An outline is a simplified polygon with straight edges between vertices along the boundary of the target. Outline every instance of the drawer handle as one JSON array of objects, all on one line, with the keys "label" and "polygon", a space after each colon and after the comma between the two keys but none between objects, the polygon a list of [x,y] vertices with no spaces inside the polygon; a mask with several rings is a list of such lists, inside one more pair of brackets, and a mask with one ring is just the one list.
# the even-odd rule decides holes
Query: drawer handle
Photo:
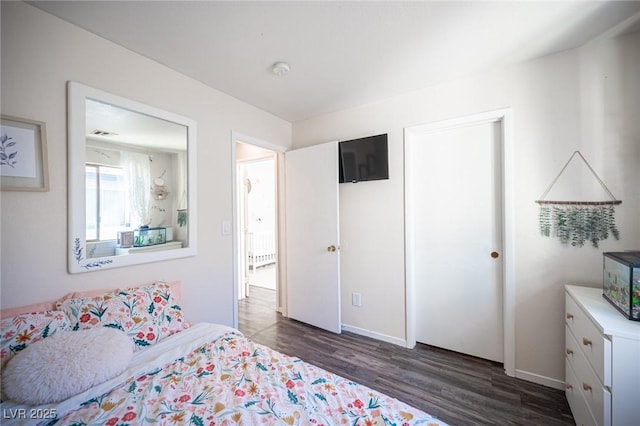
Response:
[{"label": "drawer handle", "polygon": [[592,345],[592,341],[590,339],[583,337],[583,341],[582,339],[583,345],[587,346]]},{"label": "drawer handle", "polygon": [[569,383],[566,383],[566,389],[571,390],[573,389],[573,385]]},{"label": "drawer handle", "polygon": [[574,351],[570,348],[567,348],[566,350],[566,354],[569,355],[573,355]]},{"label": "drawer handle", "polygon": [[583,385],[582,385],[584,390],[587,391],[591,391],[592,389],[592,388],[589,384],[583,383]]},{"label": "drawer handle", "polygon": [[574,317],[574,315],[570,313],[567,313],[566,316],[567,319],[573,319]]}]

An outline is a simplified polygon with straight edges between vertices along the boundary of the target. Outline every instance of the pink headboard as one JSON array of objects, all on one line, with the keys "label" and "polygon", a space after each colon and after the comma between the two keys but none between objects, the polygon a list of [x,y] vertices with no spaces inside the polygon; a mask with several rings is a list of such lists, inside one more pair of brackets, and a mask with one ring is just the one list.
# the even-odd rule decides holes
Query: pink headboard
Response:
[{"label": "pink headboard", "polygon": [[[7,308],[0,311],[0,318],[9,318],[21,314],[26,313],[41,312],[55,309],[55,304],[59,299],[44,302],[13,308]],[[69,293],[63,298],[79,298],[97,296],[115,290],[113,289],[106,289],[102,290],[94,290]],[[174,296],[180,305],[182,301],[181,296],[181,281],[173,281],[175,282],[168,283]]]}]

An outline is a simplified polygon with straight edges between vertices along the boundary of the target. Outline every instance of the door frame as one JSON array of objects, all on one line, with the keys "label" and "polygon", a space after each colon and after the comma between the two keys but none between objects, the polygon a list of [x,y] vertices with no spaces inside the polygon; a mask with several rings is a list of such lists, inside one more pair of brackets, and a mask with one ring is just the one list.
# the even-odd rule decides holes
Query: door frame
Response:
[{"label": "door frame", "polygon": [[232,130],[231,135],[232,193],[232,239],[233,261],[232,271],[233,293],[233,327],[238,328],[239,319],[238,314],[238,291],[241,277],[239,273],[239,248],[238,233],[239,229],[238,216],[238,190],[237,161],[236,142],[242,142],[272,151],[276,154],[275,165],[277,176],[275,184],[276,200],[276,228],[275,232],[276,238],[276,263],[277,267],[276,274],[277,288],[276,309],[285,316],[287,315],[286,304],[281,301],[286,301],[286,257],[282,254],[286,253],[284,229],[285,220],[284,197],[282,190],[284,186],[284,153],[287,148]]},{"label": "door frame", "polygon": [[502,272],[503,290],[503,306],[504,370],[507,375],[515,377],[515,288],[514,265],[514,230],[513,163],[512,159],[513,151],[511,108],[504,108],[491,111],[404,128],[405,227],[406,321],[406,337],[407,347],[412,348],[416,345],[416,315],[415,280],[412,273],[412,266],[416,263],[412,250],[415,224],[413,216],[412,181],[413,170],[411,163],[412,154],[409,142],[416,137],[445,130],[489,122],[501,122],[501,177],[503,253]]}]

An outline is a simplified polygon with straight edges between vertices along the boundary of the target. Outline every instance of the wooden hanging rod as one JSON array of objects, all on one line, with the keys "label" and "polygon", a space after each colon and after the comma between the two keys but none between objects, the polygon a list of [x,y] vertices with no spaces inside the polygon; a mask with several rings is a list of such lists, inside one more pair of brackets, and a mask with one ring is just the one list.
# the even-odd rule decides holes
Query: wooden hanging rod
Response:
[{"label": "wooden hanging rod", "polygon": [[589,205],[593,206],[602,205],[618,205],[622,203],[622,200],[600,201],[554,201],[540,200],[536,200],[535,202],[542,205],[543,204],[569,205]]},{"label": "wooden hanging rod", "polygon": [[[560,172],[541,196],[539,200],[536,200],[536,203],[541,204],[581,205],[618,205],[622,203],[622,200],[617,200],[602,180],[593,169],[582,154],[579,151],[575,151],[570,157]],[[612,201],[597,201],[593,202],[589,201],[546,201],[544,199],[551,189],[561,176],[569,164],[576,155],[580,157],[604,190],[610,197]]]}]

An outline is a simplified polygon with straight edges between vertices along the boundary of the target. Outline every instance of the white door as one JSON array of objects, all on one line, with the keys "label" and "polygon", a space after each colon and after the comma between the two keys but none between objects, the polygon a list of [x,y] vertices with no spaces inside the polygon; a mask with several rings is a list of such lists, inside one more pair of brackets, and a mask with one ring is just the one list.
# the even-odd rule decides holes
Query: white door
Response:
[{"label": "white door", "polygon": [[415,135],[407,142],[411,172],[408,197],[411,201],[412,243],[409,247],[412,266],[410,273],[413,278],[415,293],[416,341],[499,362],[504,359],[502,274],[501,159],[502,136],[501,121],[469,124]]},{"label": "white door", "polygon": [[287,310],[289,317],[336,333],[341,333],[340,290],[339,268],[340,260],[339,252],[338,199],[338,146],[337,142],[323,144],[286,152],[285,157],[286,182]]}]

